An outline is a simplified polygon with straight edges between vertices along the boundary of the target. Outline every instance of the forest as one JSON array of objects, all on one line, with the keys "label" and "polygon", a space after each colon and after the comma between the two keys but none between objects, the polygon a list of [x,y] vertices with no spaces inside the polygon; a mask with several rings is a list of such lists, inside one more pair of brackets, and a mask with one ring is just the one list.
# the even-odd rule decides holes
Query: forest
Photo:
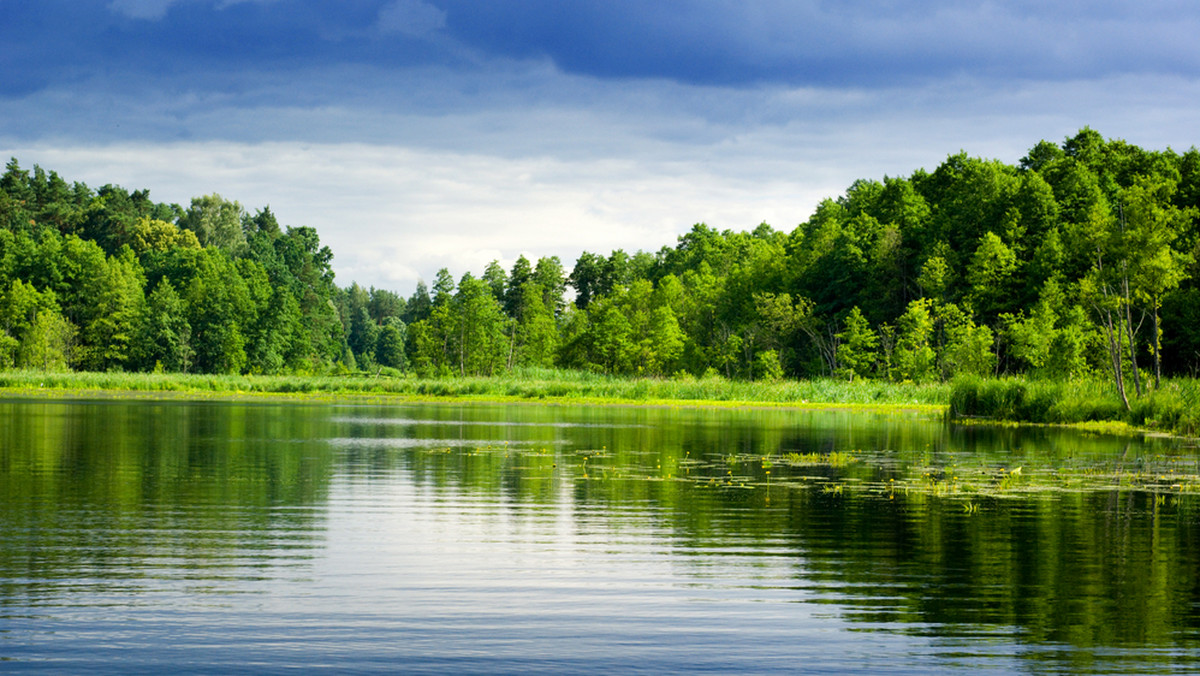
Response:
[{"label": "forest", "polygon": [[26,171],[12,158],[0,180],[0,369],[230,373],[493,375],[524,367],[546,367],[635,376],[764,379],[826,377],[926,382],[963,376],[1020,374],[1037,379],[1107,378],[1122,398],[1154,388],[1163,376],[1195,376],[1200,367],[1200,151],[1147,150],[1086,128],[1061,143],[1039,141],[1016,166],[957,153],[932,171],[856,181],[841,196],[824,200],[808,220],[785,232],[764,223],[749,231],[719,231],[702,223],[657,251],[582,253],[569,271],[557,257],[520,258],[507,270],[497,262],[457,278],[445,269],[407,298],[389,290],[336,285],[329,251],[312,228],[282,226],[267,206],[252,212],[216,194],[194,198],[188,207],[152,202],[147,191],[106,185],[96,190],[36,166]]}]

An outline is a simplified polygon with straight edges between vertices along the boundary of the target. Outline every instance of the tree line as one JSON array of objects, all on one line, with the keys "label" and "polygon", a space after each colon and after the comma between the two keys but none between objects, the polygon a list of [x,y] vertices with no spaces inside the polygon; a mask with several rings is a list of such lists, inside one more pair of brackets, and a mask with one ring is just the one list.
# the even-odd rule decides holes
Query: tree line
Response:
[{"label": "tree line", "polygon": [[1086,128],[1061,143],[1039,142],[1015,166],[956,153],[931,172],[855,182],[839,198],[823,200],[809,219],[788,233],[763,224],[749,232],[720,231],[701,223],[658,252],[583,253],[568,273],[558,258],[520,259],[507,270],[494,261],[478,277],[468,272],[456,280],[445,268],[406,299],[390,291],[334,285],[330,253],[311,228],[281,228],[268,208],[252,213],[216,195],[194,198],[188,208],[153,203],[146,192],[68,184],[52,172],[24,171],[12,160],[0,182],[0,366],[223,372],[324,372],[333,369],[399,369],[424,374],[487,375],[526,366],[570,368],[617,374],[658,376],[719,374],[729,378],[836,377],[927,381],[968,373],[1068,378],[1105,373],[1123,397],[1153,387],[1164,374],[1194,374],[1200,367],[1200,288],[1197,268],[1200,214],[1200,152],[1147,151]]}]

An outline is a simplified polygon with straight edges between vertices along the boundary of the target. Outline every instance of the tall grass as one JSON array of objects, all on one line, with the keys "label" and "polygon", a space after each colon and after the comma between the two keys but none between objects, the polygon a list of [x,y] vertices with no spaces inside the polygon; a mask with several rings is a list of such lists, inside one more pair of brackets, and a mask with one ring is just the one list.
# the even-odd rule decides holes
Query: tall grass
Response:
[{"label": "tall grass", "polygon": [[1169,379],[1158,389],[1131,401],[1131,412],[1122,408],[1110,383],[1102,380],[1055,381],[1008,378],[961,377],[948,384],[923,384],[821,379],[798,381],[735,381],[717,377],[696,378],[640,379],[555,369],[520,369],[508,374],[491,377],[420,378],[400,373],[314,376],[288,375],[273,376],[123,373],[48,373],[33,371],[0,371],[0,388],[15,390],[79,390],[129,392],[174,392],[200,396],[238,394],[372,395],[435,398],[554,401],[607,401],[657,403],[680,402],[798,405],[806,404],[871,405],[907,408],[948,406],[950,418],[982,417],[999,420],[1059,424],[1114,421],[1186,436],[1200,436],[1200,379]]},{"label": "tall grass", "polygon": [[1172,379],[1165,382],[1147,396],[1131,402],[1130,420],[1133,424],[1152,429],[1158,429],[1193,437],[1200,437],[1200,380],[1192,379]]},{"label": "tall grass", "polygon": [[949,385],[865,381],[853,383],[829,379],[798,381],[750,382],[711,378],[636,379],[576,371],[547,369],[520,369],[512,373],[493,377],[460,377],[423,379],[408,375],[274,376],[117,373],[46,373],[30,371],[0,372],[0,387],[14,389],[36,389],[43,388],[145,392],[324,394],[400,395],[437,398],[456,397],[537,400],[556,399],[611,400],[639,402],[699,401],[735,403],[884,405],[891,406],[943,406],[948,399]]},{"label": "tall grass", "polygon": [[1131,411],[1124,410],[1111,383],[1095,379],[1064,381],[1032,380],[1021,378],[988,379],[975,377],[962,377],[952,382],[949,400],[949,414],[952,418],[979,417],[1024,422],[1063,424],[1099,421],[1123,422],[1139,427],[1189,436],[1200,436],[1200,381],[1193,379],[1170,379],[1163,382],[1161,387],[1131,401]]},{"label": "tall grass", "polygon": [[15,390],[79,390],[133,392],[172,392],[199,395],[217,394],[399,395],[407,397],[553,401],[610,401],[651,403],[692,402],[795,405],[806,404],[874,405],[907,408],[948,406],[950,418],[982,417],[999,420],[1059,424],[1112,421],[1188,436],[1200,436],[1200,379],[1169,379],[1158,389],[1131,401],[1132,411],[1123,410],[1110,383],[1102,380],[1055,381],[1008,378],[961,377],[948,384],[923,384],[823,379],[796,381],[735,381],[717,377],[656,379],[625,378],[587,372],[549,369],[520,369],[508,374],[491,377],[420,378],[400,373],[314,376],[288,375],[273,376],[123,373],[48,373],[33,371],[0,371],[0,388]]}]

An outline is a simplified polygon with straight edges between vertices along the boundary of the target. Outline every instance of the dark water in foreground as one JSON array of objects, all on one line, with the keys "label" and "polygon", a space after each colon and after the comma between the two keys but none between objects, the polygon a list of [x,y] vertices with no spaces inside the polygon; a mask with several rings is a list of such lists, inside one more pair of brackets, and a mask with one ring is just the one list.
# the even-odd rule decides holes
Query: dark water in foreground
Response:
[{"label": "dark water in foreground", "polygon": [[511,672],[1104,673],[1200,672],[1200,499],[1195,450],[1166,440],[1132,440],[1061,431],[948,427],[936,420],[839,412],[737,411],[478,405],[347,406],[288,404],[0,401],[0,672],[132,673],[332,670],[340,672]]}]

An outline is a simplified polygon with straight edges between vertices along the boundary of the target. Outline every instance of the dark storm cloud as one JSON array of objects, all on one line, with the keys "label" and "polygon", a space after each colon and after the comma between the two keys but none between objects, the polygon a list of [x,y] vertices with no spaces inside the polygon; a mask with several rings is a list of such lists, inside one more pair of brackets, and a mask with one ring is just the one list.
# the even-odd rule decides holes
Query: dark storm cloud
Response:
[{"label": "dark storm cloud", "polygon": [[567,73],[605,78],[662,79],[691,84],[727,86],[874,86],[924,82],[955,75],[991,79],[1083,79],[1144,72],[1193,77],[1200,71],[1194,36],[1200,32],[1200,8],[1185,2],[1107,3],[980,2],[868,0],[845,1],[523,0],[484,3],[477,0],[238,0],[121,0],[81,2],[77,0],[1,1],[0,54],[6,66],[0,74],[0,94],[13,97],[102,75],[136,91],[140,78],[178,78],[177,85],[193,89],[236,87],[240,73],[269,72],[298,77],[314,66],[366,66],[394,69],[435,64],[476,70],[499,61],[548,61]]},{"label": "dark storm cloud", "polygon": [[[316,66],[357,65],[399,67],[454,62],[456,57],[420,38],[419,32],[405,31],[404,19],[421,15],[402,12],[404,6],[424,7],[415,0],[410,3],[344,0],[333,2],[244,1],[240,2],[133,0],[106,2],[79,2],[75,0],[45,0],[33,2],[0,1],[6,19],[0,24],[0,56],[6,65],[0,76],[0,95],[23,95],[43,88],[77,83],[102,77],[108,85],[137,90],[142,79],[174,79],[181,89],[218,89],[238,86],[244,74],[270,72],[292,77]],[[304,91],[304,81],[295,81],[296,92]]]},{"label": "dark storm cloud", "polygon": [[1068,3],[859,0],[818,2],[811,0],[760,1],[604,0],[562,3],[555,0],[523,0],[507,3],[477,3],[470,0],[444,0],[449,29],[463,41],[483,50],[519,57],[547,56],[566,70],[606,77],[657,77],[699,84],[876,85],[902,80],[917,81],[963,73],[994,78],[1084,78],[1148,70],[1193,75],[1197,72],[1195,41],[1198,9],[1187,3]]},{"label": "dark storm cloud", "polygon": [[339,280],[391,288],[430,279],[438,267],[480,273],[488,260],[553,254],[571,262],[583,247],[591,251],[656,249],[701,220],[719,228],[792,227],[855,180],[929,169],[960,149],[1014,163],[1039,139],[1061,140],[1085,125],[1149,148],[1192,146],[1197,128],[1199,9],[1191,2],[846,0],[0,0],[0,147],[26,167],[39,163],[71,179],[152,189],[156,198],[185,203],[192,195],[220,192],[254,207],[269,204],[284,223],[315,226],[336,252]]}]

